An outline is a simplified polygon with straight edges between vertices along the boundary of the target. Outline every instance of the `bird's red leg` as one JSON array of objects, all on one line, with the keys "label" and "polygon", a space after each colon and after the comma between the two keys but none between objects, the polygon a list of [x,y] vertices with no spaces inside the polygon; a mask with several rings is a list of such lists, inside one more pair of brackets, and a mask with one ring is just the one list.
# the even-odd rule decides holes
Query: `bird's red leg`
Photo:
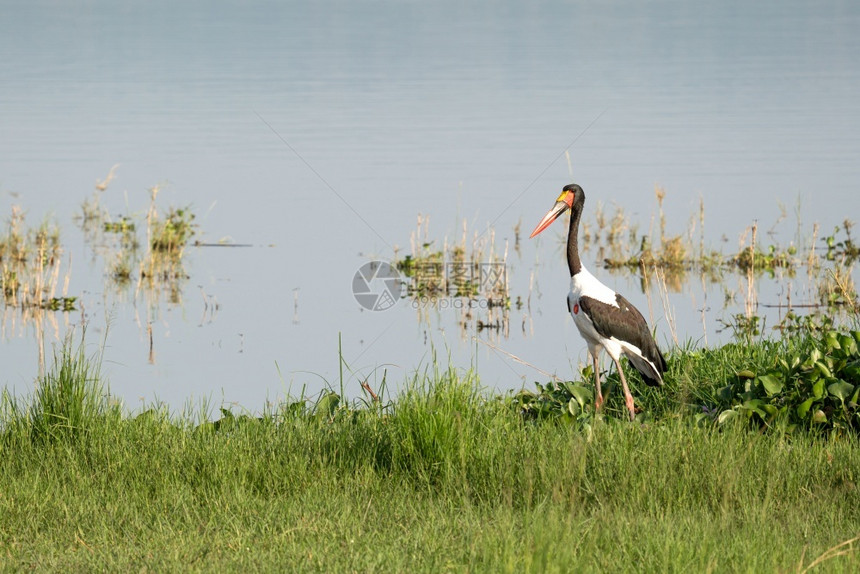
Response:
[{"label": "bird's red leg", "polygon": [[619,361],[613,358],[617,370],[621,380],[625,397],[625,401],[630,417],[631,421],[635,420],[635,411],[634,400],[627,383]]},{"label": "bird's red leg", "polygon": [[601,391],[601,387],[599,375],[599,367],[597,355],[596,353],[592,353],[593,363],[593,368],[595,377],[596,395],[596,411],[600,410],[604,401],[604,399]]}]

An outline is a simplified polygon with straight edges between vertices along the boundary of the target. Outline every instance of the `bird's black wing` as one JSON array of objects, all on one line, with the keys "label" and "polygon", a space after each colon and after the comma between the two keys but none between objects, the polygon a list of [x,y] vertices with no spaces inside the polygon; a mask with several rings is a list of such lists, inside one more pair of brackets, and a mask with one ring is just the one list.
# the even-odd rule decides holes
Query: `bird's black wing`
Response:
[{"label": "bird's black wing", "polygon": [[[617,307],[587,296],[580,297],[579,304],[583,310],[591,319],[598,334],[606,338],[613,337],[626,342],[639,348],[646,359],[653,363],[661,375],[666,370],[665,360],[657,345],[643,316],[633,305],[620,294],[616,294]],[[649,385],[659,384],[646,373],[641,373]]]}]

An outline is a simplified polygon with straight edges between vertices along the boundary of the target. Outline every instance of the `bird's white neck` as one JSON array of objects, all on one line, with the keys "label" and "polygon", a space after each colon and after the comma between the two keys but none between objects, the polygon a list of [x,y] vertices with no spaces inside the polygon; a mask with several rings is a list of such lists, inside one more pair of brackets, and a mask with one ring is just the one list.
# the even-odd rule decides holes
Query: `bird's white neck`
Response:
[{"label": "bird's white neck", "polygon": [[586,296],[617,307],[615,291],[601,282],[584,267],[580,265],[580,270],[571,277],[571,293],[577,298],[582,296]]}]

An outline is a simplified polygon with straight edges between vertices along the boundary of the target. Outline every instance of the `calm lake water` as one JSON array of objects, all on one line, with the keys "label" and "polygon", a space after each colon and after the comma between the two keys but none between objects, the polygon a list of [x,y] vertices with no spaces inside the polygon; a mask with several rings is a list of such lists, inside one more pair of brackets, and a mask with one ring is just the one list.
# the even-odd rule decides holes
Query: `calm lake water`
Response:
[{"label": "calm lake water", "polygon": [[[653,2],[491,2],[47,2],[0,2],[0,214],[5,219],[18,204],[31,225],[55,217],[72,266],[69,293],[81,297],[78,312],[55,315],[40,328],[7,309],[0,348],[1,384],[28,393],[37,374],[40,336],[50,350],[69,328],[85,323],[92,352],[103,342],[110,390],[134,409],[157,398],[178,409],[187,401],[235,402],[252,410],[287,394],[316,393],[326,381],[339,388],[338,340],[348,366],[346,392],[355,396],[364,377],[378,387],[384,371],[393,386],[430,362],[434,353],[460,367],[477,364],[483,383],[504,390],[545,377],[474,339],[476,335],[544,370],[568,377],[587,353],[563,304],[569,281],[558,243],[562,224],[531,242],[524,239],[571,177],[563,151],[570,149],[574,179],[587,191],[586,221],[598,203],[619,205],[646,231],[656,215],[654,184],[664,186],[668,233],[684,233],[704,198],[706,244],[730,253],[746,227],[758,220],[762,235],[787,211],[774,233],[785,244],[817,223],[827,232],[848,217],[856,218],[860,185],[860,4],[853,2]],[[471,234],[493,228],[497,253],[509,248],[507,269],[512,297],[531,295],[530,311],[511,310],[509,333],[458,327],[459,312],[441,309],[422,320],[406,299],[384,311],[364,311],[352,295],[353,276],[363,263],[408,252],[418,213],[428,217],[430,239],[458,238],[465,218]],[[112,290],[101,262],[72,220],[114,164],[120,165],[102,200],[113,215],[146,213],[150,187],[162,183],[159,205],[193,206],[204,242],[228,241],[252,247],[188,249],[181,304]],[[694,279],[662,302],[655,287],[643,294],[637,277],[607,274],[586,257],[596,275],[628,296],[654,324],[664,349],[674,341],[665,310],[675,311],[678,338],[711,345],[729,338],[717,322],[742,309],[745,278],[728,278],[729,289],[740,295],[726,307],[725,288]],[[759,301],[775,303],[791,289],[795,303],[812,297],[803,271],[792,282],[760,283]],[[524,241],[514,251],[514,227],[521,222]]]}]

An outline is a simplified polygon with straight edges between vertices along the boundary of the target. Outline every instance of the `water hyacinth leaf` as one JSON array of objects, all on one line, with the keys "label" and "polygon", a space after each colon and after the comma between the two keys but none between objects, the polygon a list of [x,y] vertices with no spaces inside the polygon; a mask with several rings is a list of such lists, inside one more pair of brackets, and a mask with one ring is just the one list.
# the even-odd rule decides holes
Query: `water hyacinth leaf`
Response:
[{"label": "water hyacinth leaf", "polygon": [[842,378],[846,380],[851,381],[860,382],[860,361],[855,361],[850,363],[843,368],[841,372]]},{"label": "water hyacinth leaf", "polygon": [[743,379],[754,379],[756,376],[754,372],[750,370],[746,369],[742,370],[737,373],[738,378]]},{"label": "water hyacinth leaf", "polygon": [[718,390],[718,395],[721,400],[725,402],[730,402],[734,396],[733,387],[731,384],[723,387]]},{"label": "water hyacinth leaf", "polygon": [[727,424],[730,421],[734,420],[738,415],[737,411],[730,409],[722,411],[719,416],[717,420],[718,424],[721,425]]},{"label": "water hyacinth leaf", "polygon": [[832,378],[833,376],[831,371],[829,367],[819,360],[815,362],[815,366],[818,371],[826,378]]},{"label": "water hyacinth leaf", "polygon": [[829,349],[842,349],[838,339],[838,334],[834,331],[829,331],[825,336],[825,343]]},{"label": "water hyacinth leaf", "polygon": [[590,389],[580,385],[567,383],[567,389],[576,400],[582,408],[593,401],[593,394]]},{"label": "water hyacinth leaf", "polygon": [[755,413],[764,418],[766,417],[766,413],[762,408],[765,404],[762,400],[758,399],[751,399],[753,400],[748,400],[743,403],[743,408]]},{"label": "water hyacinth leaf", "polygon": [[214,433],[217,429],[216,424],[210,421],[202,423],[196,427],[195,426],[195,431],[200,432],[209,432]]},{"label": "water hyacinth leaf", "polygon": [[769,404],[764,404],[761,408],[771,417],[775,417],[778,413],[779,411],[775,405]]},{"label": "water hyacinth leaf", "polygon": [[809,398],[799,405],[798,406],[796,411],[798,416],[802,419],[805,418],[816,398]]},{"label": "water hyacinth leaf", "polygon": [[812,365],[821,359],[822,355],[821,351],[817,348],[814,348],[810,353],[809,359],[810,361],[811,366]]},{"label": "water hyacinth leaf", "polygon": [[151,409],[146,410],[134,417],[135,421],[143,422],[148,421],[154,419],[157,413],[156,413],[155,409],[149,408]]},{"label": "water hyacinth leaf", "polygon": [[827,423],[827,416],[823,411],[819,409],[813,414],[812,421],[814,423]]},{"label": "water hyacinth leaf", "polygon": [[821,379],[821,375],[817,371],[813,370],[813,371],[806,373],[803,379],[806,383],[814,388],[816,383]]},{"label": "water hyacinth leaf", "polygon": [[213,426],[214,430],[219,431],[223,431],[232,430],[235,425],[235,418],[232,412],[228,409],[222,407],[220,410],[222,417],[218,420],[213,422]]},{"label": "water hyacinth leaf", "polygon": [[815,399],[819,399],[824,396],[825,382],[823,379],[818,379],[813,385],[813,395]]},{"label": "water hyacinth leaf", "polygon": [[574,417],[578,416],[581,412],[581,407],[575,398],[571,398],[567,406],[568,412]]},{"label": "water hyacinth leaf", "polygon": [[296,417],[302,415],[304,412],[306,407],[306,403],[303,399],[299,401],[295,401],[288,404],[285,411],[292,416]]},{"label": "water hyacinth leaf", "polygon": [[772,374],[769,374],[758,377],[768,396],[772,396],[781,392],[783,388],[783,382],[776,376]]},{"label": "water hyacinth leaf", "polygon": [[839,381],[831,384],[827,387],[830,394],[838,398],[843,402],[849,397],[854,390],[854,385],[843,381]]},{"label": "water hyacinth leaf", "polygon": [[854,338],[848,335],[840,334],[838,338],[842,349],[845,355],[849,357],[855,357],[858,353],[858,345]]},{"label": "water hyacinth leaf", "polygon": [[317,417],[328,417],[333,414],[340,402],[340,398],[338,394],[333,392],[329,392],[319,399],[316,405],[316,411],[315,413]]}]

